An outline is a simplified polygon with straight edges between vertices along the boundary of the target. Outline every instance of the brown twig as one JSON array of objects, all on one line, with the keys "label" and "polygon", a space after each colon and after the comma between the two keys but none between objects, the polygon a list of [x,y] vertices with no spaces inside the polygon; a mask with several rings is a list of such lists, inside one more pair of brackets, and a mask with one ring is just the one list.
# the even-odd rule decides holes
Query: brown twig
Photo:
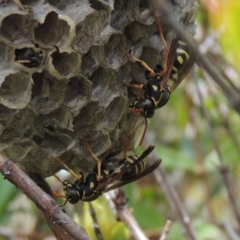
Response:
[{"label": "brown twig", "polygon": [[90,214],[93,220],[93,228],[97,239],[100,240],[104,240],[99,224],[97,218],[95,210],[91,202],[89,202],[89,206]]},{"label": "brown twig", "polygon": [[107,201],[112,208],[112,203],[113,201],[115,210],[117,212],[117,216],[126,226],[135,240],[148,240],[148,239],[143,231],[138,224],[138,223],[132,214],[127,204],[127,200],[125,195],[122,189],[118,188],[120,189],[114,190],[105,194]]},{"label": "brown twig", "polygon": [[[160,165],[153,173],[155,179],[159,186],[161,186],[161,187],[165,194],[172,208],[177,214],[185,230],[185,233],[189,240],[195,240],[197,239],[196,234],[191,223],[191,221],[183,204],[178,193],[175,188],[171,183],[168,176],[163,167],[163,165]],[[150,164],[158,157],[155,151],[153,151],[150,157],[148,157]],[[145,147],[150,140],[150,132],[148,132],[145,137],[144,147]]]},{"label": "brown twig", "polygon": [[187,108],[185,108],[190,110],[185,113],[188,115],[189,122],[193,127],[193,128],[197,130],[194,137],[192,140],[194,150],[196,158],[198,165],[198,169],[197,173],[198,177],[204,185],[204,193],[203,195],[205,199],[205,205],[208,210],[209,211],[207,211],[211,219],[214,219],[214,215],[212,203],[211,198],[211,182],[207,173],[206,166],[203,160],[204,160],[204,151],[201,145],[201,132],[196,129],[199,129],[197,125],[198,124],[199,112],[196,112],[196,106],[193,100],[192,94],[189,94],[185,88],[184,93],[186,100]]},{"label": "brown twig", "polygon": [[172,222],[169,220],[168,219],[161,234],[160,239],[161,240],[166,240],[166,238],[170,230],[170,229]]},{"label": "brown twig", "polygon": [[235,231],[233,227],[230,223],[226,222],[225,224],[224,222],[224,227],[226,230],[226,231],[231,239],[234,240],[240,240],[239,234]]},{"label": "brown twig", "polygon": [[232,224],[227,221],[212,221],[214,222],[210,222],[216,225],[224,231],[225,230],[228,234],[231,240],[240,240],[239,234],[236,231],[236,230]]},{"label": "brown twig", "polygon": [[[226,117],[226,115],[221,109],[221,104],[223,104],[218,101],[217,97],[214,97],[213,99],[212,97],[215,108],[219,115],[219,119],[223,120],[222,121],[222,123],[225,129],[232,141],[235,146],[235,148],[239,153],[240,155],[240,144],[238,139],[235,133],[229,120],[228,114]],[[207,74],[204,71],[203,73],[205,78],[208,80]],[[210,80],[209,83],[210,85]],[[227,80],[227,77],[226,78]],[[230,83],[230,80],[229,81]]]},{"label": "brown twig", "polygon": [[0,156],[0,170],[4,177],[8,179],[23,191],[36,205],[41,211],[49,226],[55,235],[58,240],[66,240],[70,239],[81,240],[90,240],[90,237],[86,233],[86,231],[71,220],[56,201],[51,197],[39,188],[32,179],[27,176],[24,172],[11,161],[4,158],[4,157]]},{"label": "brown twig", "polygon": [[238,230],[240,233],[240,212],[236,199],[235,195],[236,196],[229,172],[229,168],[226,164],[224,160],[219,146],[219,142],[215,133],[214,128],[213,122],[210,117],[208,112],[204,104],[202,95],[198,86],[198,84],[197,79],[193,71],[192,75],[197,89],[197,91],[198,95],[205,118],[207,121],[209,127],[209,131],[211,135],[218,158],[220,162],[220,166],[218,166],[218,170],[219,170],[221,174],[226,188],[228,193],[229,200],[233,209],[233,214],[234,212],[238,225]]},{"label": "brown twig", "polygon": [[8,240],[19,240],[19,238],[13,233],[11,229],[1,226],[0,227],[0,236],[3,237]]},{"label": "brown twig", "polygon": [[35,240],[48,238],[49,236],[49,238],[53,237],[52,233],[48,232],[50,233],[46,233],[33,231],[33,232],[30,233],[16,232],[16,235],[21,239]]},{"label": "brown twig", "polygon": [[178,193],[175,188],[171,183],[163,166],[160,166],[157,170],[153,172],[156,180],[162,187],[166,195],[166,196],[169,200],[169,202],[173,204],[172,207],[177,213],[180,220],[185,230],[185,233],[188,238],[188,239],[195,240],[197,239],[196,234],[193,228],[189,215],[188,215],[183,203],[182,202]]}]

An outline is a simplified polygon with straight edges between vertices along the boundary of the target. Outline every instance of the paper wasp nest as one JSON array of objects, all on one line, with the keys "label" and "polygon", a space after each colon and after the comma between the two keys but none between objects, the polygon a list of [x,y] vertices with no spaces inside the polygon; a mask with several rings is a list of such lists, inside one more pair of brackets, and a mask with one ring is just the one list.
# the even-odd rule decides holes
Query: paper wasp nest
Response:
[{"label": "paper wasp nest", "polygon": [[[0,1],[0,143],[0,153],[14,161],[26,171],[37,172],[44,177],[50,176],[57,172],[61,167],[55,160],[57,156],[64,160],[68,166],[77,171],[89,171],[95,165],[95,161],[83,143],[82,138],[87,140],[94,153],[102,159],[114,153],[123,152],[126,148],[132,150],[137,145],[142,133],[145,119],[129,112],[128,106],[135,96],[123,83],[132,81],[145,82],[144,69],[128,59],[127,52],[131,49],[136,57],[142,58],[152,67],[161,62],[164,48],[159,37],[157,26],[149,8],[150,1],[136,0],[56,0],[40,1],[21,0],[22,5],[16,5],[17,1]],[[193,0],[173,0],[172,4],[175,15],[179,20],[186,19],[187,32],[193,36],[196,28],[194,20],[198,4]],[[170,29],[165,26],[163,21],[164,33],[169,44],[171,39]],[[23,62],[27,55],[31,62]]]}]

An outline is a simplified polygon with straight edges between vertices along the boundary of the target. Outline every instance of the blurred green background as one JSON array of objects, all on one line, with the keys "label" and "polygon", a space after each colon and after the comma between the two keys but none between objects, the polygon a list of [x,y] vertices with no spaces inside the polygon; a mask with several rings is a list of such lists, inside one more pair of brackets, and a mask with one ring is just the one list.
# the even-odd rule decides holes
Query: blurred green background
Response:
[{"label": "blurred green background", "polygon": [[[176,188],[187,211],[198,239],[203,240],[209,240],[216,239],[227,240],[231,239],[229,233],[226,229],[226,224],[235,229],[237,225],[232,205],[228,198],[227,191],[220,173],[217,167],[220,163],[212,137],[210,129],[214,131],[220,151],[224,161],[229,167],[231,179],[234,187],[236,200],[240,199],[239,193],[240,155],[240,117],[231,107],[219,87],[199,68],[194,67],[193,71],[180,85],[172,95],[168,104],[159,110],[149,123],[148,128],[148,133],[156,147],[156,152],[163,160],[162,164],[168,173],[172,185]],[[240,0],[201,0],[200,9],[196,20],[198,27],[196,39],[200,44],[200,48],[203,52],[211,54],[227,76],[239,87],[240,79],[238,68],[240,60]],[[189,239],[184,233],[184,229],[161,188],[161,186],[157,186],[152,176],[148,176],[125,187],[126,194],[129,199],[129,205],[139,224],[151,239],[158,239],[167,219],[171,219],[173,223],[167,239],[172,240],[182,240]],[[0,225],[12,230],[21,239],[43,239],[52,235],[34,205],[9,182],[0,177]],[[99,221],[100,227],[106,239],[122,240],[129,239],[129,233],[124,224],[116,221],[106,203],[105,199],[102,197],[93,203]],[[66,205],[67,212],[77,221],[84,226],[91,235],[95,239],[87,203],[80,203],[74,206]],[[196,85],[193,80],[194,76],[197,80],[197,84],[202,94],[204,105],[213,125],[210,127],[203,110],[204,108],[199,100]],[[48,179],[51,186],[60,184],[53,178]],[[139,154],[144,148],[138,148]],[[6,239],[0,236],[0,240]]]}]

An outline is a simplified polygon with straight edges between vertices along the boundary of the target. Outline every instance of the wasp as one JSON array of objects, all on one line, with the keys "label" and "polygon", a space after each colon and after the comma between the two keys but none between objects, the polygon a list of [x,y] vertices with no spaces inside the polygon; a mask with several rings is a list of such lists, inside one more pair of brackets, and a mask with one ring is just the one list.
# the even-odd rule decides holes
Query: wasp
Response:
[{"label": "wasp", "polygon": [[[154,114],[156,109],[163,107],[168,101],[171,94],[183,79],[189,71],[192,66],[194,62],[194,58],[191,56],[190,49],[186,44],[186,43],[180,40],[176,37],[171,43],[170,49],[169,49],[162,32],[163,32],[161,24],[159,18],[156,16],[154,16],[159,30],[159,34],[165,47],[164,63],[163,67],[158,64],[153,70],[143,61],[135,57],[129,53],[128,56],[133,60],[140,63],[143,67],[147,70],[145,74],[147,80],[147,84],[124,84],[130,87],[141,88],[144,92],[144,97],[136,100],[131,103],[129,107],[132,112],[140,112],[140,115],[146,118],[151,118]],[[167,83],[171,81],[173,82],[171,86]],[[188,62],[191,58],[191,63],[189,64]],[[188,66],[186,70],[185,66]]]},{"label": "wasp", "polygon": [[36,68],[40,67],[41,64],[43,59],[43,54],[41,50],[40,50],[38,45],[34,45],[37,47],[33,48],[29,48],[15,49],[15,60],[18,64],[19,63],[28,68]]},{"label": "wasp", "polygon": [[123,159],[119,161],[115,169],[108,170],[108,160],[103,161],[100,168],[100,178],[98,178],[99,173],[98,170],[98,166],[94,167],[93,171],[84,178],[83,173],[77,174],[67,167],[65,163],[61,159],[57,158],[58,161],[73,175],[78,179],[73,183],[69,182],[68,180],[64,180],[63,183],[64,188],[63,189],[64,193],[63,197],[67,199],[64,203],[63,206],[68,202],[75,204],[81,200],[87,202],[94,201],[104,193],[122,186],[137,180],[153,171],[158,167],[161,162],[160,158],[152,164],[146,168],[146,157],[151,153],[155,146],[149,146],[141,155],[140,157],[136,156],[130,156]]}]

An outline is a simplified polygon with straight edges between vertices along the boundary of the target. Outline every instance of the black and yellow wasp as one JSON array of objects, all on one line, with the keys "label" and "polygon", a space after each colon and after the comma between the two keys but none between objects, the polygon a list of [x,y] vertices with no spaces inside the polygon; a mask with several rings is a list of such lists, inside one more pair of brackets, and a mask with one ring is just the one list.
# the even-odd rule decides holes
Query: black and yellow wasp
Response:
[{"label": "black and yellow wasp", "polygon": [[[171,43],[170,50],[168,47],[163,35],[162,30],[161,24],[159,18],[155,16],[156,22],[158,26],[160,36],[165,47],[165,52],[163,68],[161,65],[157,65],[153,70],[143,61],[135,57],[128,53],[128,57],[139,63],[147,70],[145,74],[147,80],[147,84],[124,84],[130,87],[141,88],[144,92],[144,97],[136,100],[131,103],[129,107],[132,112],[138,112],[144,117],[149,118],[153,117],[156,109],[160,108],[165,105],[168,101],[171,94],[187,74],[192,66],[194,62],[194,57],[187,45],[176,37]],[[171,86],[167,83],[172,82]]]},{"label": "black and yellow wasp", "polygon": [[15,60],[18,64],[19,63],[28,68],[36,68],[40,67],[41,64],[43,59],[43,54],[38,45],[36,43],[34,48],[29,48],[15,49]]},{"label": "black and yellow wasp", "polygon": [[[155,146],[149,146],[141,155],[140,157],[136,156],[130,156],[123,159],[119,161],[115,169],[108,170],[108,160],[104,160],[100,165],[99,169],[97,165],[84,179],[84,173],[76,174],[64,164],[61,159],[57,159],[69,172],[77,178],[74,183],[64,179],[63,183],[64,189],[63,187],[64,195],[61,196],[66,198],[64,205],[68,202],[72,204],[76,204],[79,200],[87,202],[94,201],[104,193],[122,186],[137,180],[145,176],[153,171],[158,167],[161,162],[160,158],[152,164],[146,168],[146,157],[151,153]],[[100,169],[100,172],[97,171]]]}]

